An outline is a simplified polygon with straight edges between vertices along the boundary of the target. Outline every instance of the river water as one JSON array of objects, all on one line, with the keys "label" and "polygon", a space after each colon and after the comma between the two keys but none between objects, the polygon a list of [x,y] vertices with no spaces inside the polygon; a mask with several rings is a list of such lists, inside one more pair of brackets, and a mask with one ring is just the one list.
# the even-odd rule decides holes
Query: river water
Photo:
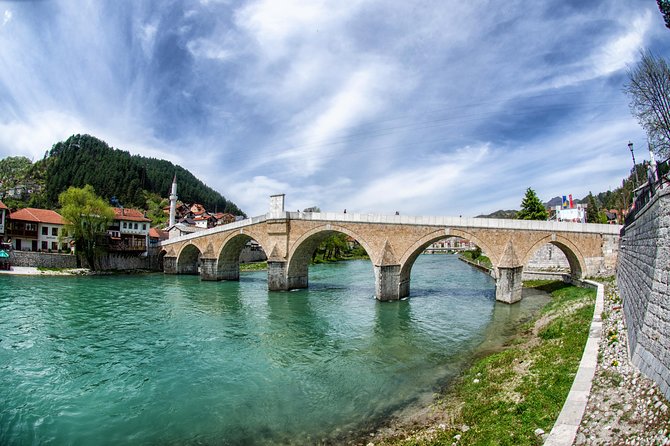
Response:
[{"label": "river water", "polygon": [[428,403],[433,393],[455,376],[474,353],[497,343],[513,326],[544,303],[545,297],[532,296],[513,306],[495,303],[494,280],[450,255],[420,256],[412,270],[411,299],[384,303],[374,300],[374,276],[369,260],[310,266],[310,289],[290,292],[267,292],[266,272],[242,273],[240,282],[201,282],[197,276],[164,276],[160,274],[125,276],[51,277],[0,276],[0,444],[108,445],[127,444],[310,444],[341,439],[369,428],[401,409]]}]

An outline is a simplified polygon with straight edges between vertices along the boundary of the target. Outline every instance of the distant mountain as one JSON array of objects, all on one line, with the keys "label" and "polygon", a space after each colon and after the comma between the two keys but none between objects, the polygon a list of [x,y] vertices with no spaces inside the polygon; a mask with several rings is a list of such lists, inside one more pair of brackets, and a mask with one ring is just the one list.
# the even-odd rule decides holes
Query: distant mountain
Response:
[{"label": "distant mountain", "polygon": [[42,161],[37,162],[45,173],[45,188],[44,205],[50,207],[56,207],[58,200],[58,196],[70,186],[81,187],[89,183],[100,196],[109,201],[114,196],[124,207],[139,207],[147,210],[147,193],[166,198],[170,191],[173,175],[177,177],[179,199],[186,203],[201,203],[207,210],[231,213],[231,214],[246,216],[236,205],[206,185],[187,170],[168,161],[144,157],[110,147],[106,142],[89,135],[73,135],[65,141],[56,143]]},{"label": "distant mountain", "polygon": [[509,219],[513,219],[515,218],[518,211],[514,210],[499,210],[489,214],[476,216],[476,218],[488,218]]},{"label": "distant mountain", "polygon": [[[553,198],[544,204],[546,208],[553,208],[553,207],[562,205],[562,197],[557,196]],[[586,202],[586,198],[580,200],[573,197],[573,203],[576,204],[582,203]]]}]

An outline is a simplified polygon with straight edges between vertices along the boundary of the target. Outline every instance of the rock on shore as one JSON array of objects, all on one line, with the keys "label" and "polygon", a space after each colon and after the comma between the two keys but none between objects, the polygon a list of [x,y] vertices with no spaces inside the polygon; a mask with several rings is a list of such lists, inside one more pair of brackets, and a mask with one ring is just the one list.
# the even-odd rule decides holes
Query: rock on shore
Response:
[{"label": "rock on shore", "polygon": [[574,445],[670,445],[670,404],[663,396],[654,382],[644,376],[630,361],[628,354],[627,335],[620,298],[614,283],[607,283],[605,289],[605,298],[603,316],[603,333],[599,350],[598,363],[587,406]]}]

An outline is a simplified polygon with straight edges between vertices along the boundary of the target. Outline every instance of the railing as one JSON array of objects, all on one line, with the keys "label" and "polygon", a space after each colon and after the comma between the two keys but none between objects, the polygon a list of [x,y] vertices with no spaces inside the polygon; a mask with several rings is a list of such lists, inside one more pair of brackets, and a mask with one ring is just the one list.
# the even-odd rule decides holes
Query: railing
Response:
[{"label": "railing", "polygon": [[634,222],[637,214],[656,194],[660,190],[664,189],[670,185],[670,157],[662,162],[658,163],[656,168],[657,172],[655,179],[650,173],[648,181],[634,191],[634,199],[632,208],[625,217],[624,228]]},{"label": "railing", "polygon": [[9,237],[20,237],[37,238],[38,236],[38,231],[36,230],[32,231],[34,230],[15,229],[9,228],[6,235]]}]

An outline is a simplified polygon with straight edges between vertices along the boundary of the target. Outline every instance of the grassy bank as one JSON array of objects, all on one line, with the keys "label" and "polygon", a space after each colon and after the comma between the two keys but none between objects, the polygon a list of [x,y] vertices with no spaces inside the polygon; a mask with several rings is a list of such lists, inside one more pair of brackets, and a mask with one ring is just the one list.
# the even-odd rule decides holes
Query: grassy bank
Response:
[{"label": "grassy bank", "polygon": [[530,445],[542,445],[542,438],[534,433],[538,429],[549,432],[562,407],[571,386],[587,339],[595,301],[595,290],[579,288],[559,282],[533,281],[525,285],[549,292],[552,298],[535,321],[526,324],[518,335],[501,351],[475,361],[435,404],[434,411],[436,415],[429,426],[407,429],[395,438],[390,438],[374,444],[414,445]]},{"label": "grassy bank", "polygon": [[241,262],[239,266],[240,272],[251,271],[256,271],[267,270],[267,261],[261,261],[263,262],[242,263]]}]

